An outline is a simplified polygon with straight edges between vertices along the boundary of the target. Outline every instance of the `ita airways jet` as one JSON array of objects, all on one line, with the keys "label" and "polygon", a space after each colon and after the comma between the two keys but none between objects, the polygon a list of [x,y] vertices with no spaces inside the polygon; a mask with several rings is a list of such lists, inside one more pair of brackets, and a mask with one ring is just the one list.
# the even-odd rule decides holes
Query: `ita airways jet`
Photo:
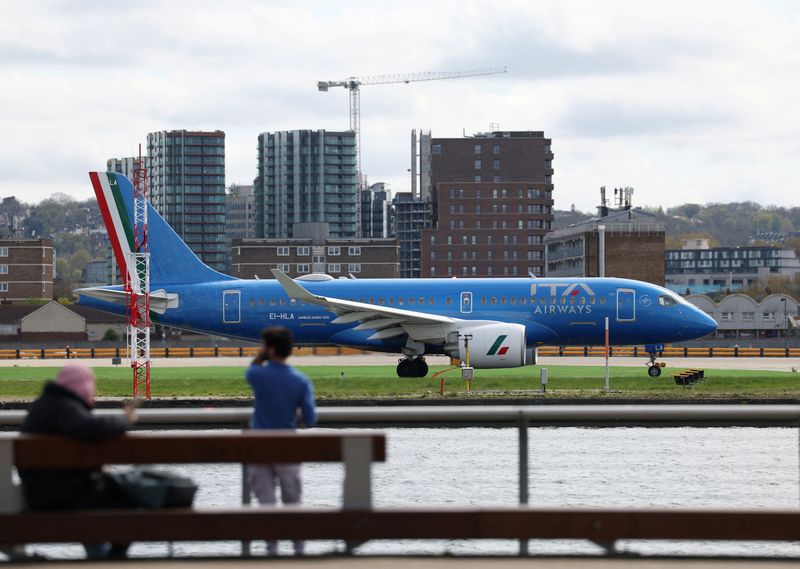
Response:
[{"label": "ita airways jet", "polygon": [[[609,322],[610,345],[655,344],[691,340],[715,332],[716,321],[667,289],[643,282],[613,278],[451,278],[421,279],[336,279],[320,273],[293,278],[273,269],[274,280],[238,279],[218,272],[203,264],[157,212],[148,203],[151,309],[154,322],[184,330],[257,342],[264,327],[278,324],[290,328],[299,346],[334,345],[402,355],[396,368],[400,377],[424,377],[428,370],[424,355],[441,354],[464,360],[467,339],[470,364],[477,368],[508,368],[535,364],[535,349],[542,345],[605,345],[605,319]],[[132,242],[133,191],[131,182],[119,173],[89,173],[120,269],[129,273]],[[125,314],[127,294],[119,285],[79,289],[80,303],[109,312]],[[661,373],[652,347],[649,368],[652,377]]]}]

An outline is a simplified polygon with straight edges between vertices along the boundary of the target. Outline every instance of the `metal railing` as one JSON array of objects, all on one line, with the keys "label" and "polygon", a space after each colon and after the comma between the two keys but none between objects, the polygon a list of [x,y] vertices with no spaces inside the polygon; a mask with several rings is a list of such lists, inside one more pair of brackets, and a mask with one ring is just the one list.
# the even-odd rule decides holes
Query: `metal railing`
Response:
[{"label": "metal railing", "polygon": [[[545,406],[460,406],[344,407],[322,407],[318,409],[318,421],[321,426],[374,426],[414,428],[429,425],[456,427],[487,425],[514,427],[518,429],[518,493],[520,505],[527,505],[529,500],[529,428],[539,426],[594,426],[619,427],[635,425],[656,426],[712,426],[719,427],[765,425],[800,427],[800,405],[549,405]],[[232,428],[247,428],[251,414],[250,408],[213,408],[209,409],[142,409],[138,411],[139,425],[143,427],[175,427],[222,426]],[[0,429],[22,425],[26,411],[0,411]],[[523,539],[520,543],[520,555],[528,555],[528,541]],[[97,410],[97,414],[113,414],[121,411]],[[249,488],[244,484],[242,493],[249,496]]]}]

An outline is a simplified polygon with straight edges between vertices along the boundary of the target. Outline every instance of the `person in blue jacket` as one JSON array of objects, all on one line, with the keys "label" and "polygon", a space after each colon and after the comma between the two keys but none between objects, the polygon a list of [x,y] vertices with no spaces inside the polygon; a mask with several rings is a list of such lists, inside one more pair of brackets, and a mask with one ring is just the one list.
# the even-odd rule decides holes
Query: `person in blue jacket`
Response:
[{"label": "person in blue jacket", "polygon": [[[312,385],[307,377],[286,363],[293,349],[293,339],[290,331],[283,327],[268,327],[262,331],[263,346],[247,370],[246,379],[252,388],[254,396],[254,407],[250,427],[254,429],[273,429],[296,430],[298,415],[306,427],[313,427],[316,423],[316,412]],[[302,498],[301,468],[299,464],[261,464],[248,466],[248,478],[253,492],[261,505],[274,505],[276,501],[276,481],[280,486],[281,499],[284,504],[299,504]],[[267,550],[269,555],[277,555],[278,545],[276,540],[267,540]],[[299,540],[293,541],[295,555],[303,555],[304,543]]]}]

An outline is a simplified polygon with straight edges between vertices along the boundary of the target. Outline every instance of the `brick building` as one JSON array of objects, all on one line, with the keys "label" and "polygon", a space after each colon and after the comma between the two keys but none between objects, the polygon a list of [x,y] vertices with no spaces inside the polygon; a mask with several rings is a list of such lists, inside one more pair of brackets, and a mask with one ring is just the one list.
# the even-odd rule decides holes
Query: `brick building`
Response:
[{"label": "brick building", "polygon": [[600,227],[604,227],[605,243],[605,276],[634,279],[652,283],[660,286],[664,286],[664,269],[665,229],[663,224],[658,222],[652,214],[636,209],[626,209],[551,232],[545,238],[546,277],[599,277],[599,241]]},{"label": "brick building", "polygon": [[6,300],[12,302],[18,302],[30,299],[53,299],[54,263],[54,252],[52,239],[1,239],[0,244],[0,300]]},{"label": "brick building", "polygon": [[239,278],[273,278],[270,269],[277,268],[292,277],[313,273],[326,273],[336,278],[345,277],[351,274],[358,278],[399,278],[398,244],[395,239],[235,239],[232,248],[232,275]]},{"label": "brick building", "polygon": [[424,138],[430,146],[430,162],[420,162],[421,186],[431,187],[433,228],[421,231],[421,277],[466,276],[474,277],[544,275],[543,236],[552,229],[553,218],[552,177],[553,173],[551,143],[541,132],[528,131],[482,133],[462,138]]}]

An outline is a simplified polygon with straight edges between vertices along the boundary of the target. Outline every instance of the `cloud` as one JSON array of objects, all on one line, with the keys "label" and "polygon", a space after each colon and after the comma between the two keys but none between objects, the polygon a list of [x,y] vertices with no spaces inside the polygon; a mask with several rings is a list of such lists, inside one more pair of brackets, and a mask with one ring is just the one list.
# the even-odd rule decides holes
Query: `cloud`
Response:
[{"label": "cloud", "polygon": [[542,130],[553,139],[557,207],[593,207],[599,185],[634,185],[637,202],[648,204],[752,199],[764,203],[791,203],[799,178],[792,166],[798,153],[800,71],[799,6],[791,2],[676,2],[651,4],[622,1],[462,1],[292,2],[148,0],[133,2],[44,0],[36,2],[6,1],[0,31],[0,127],[5,137],[0,163],[0,194],[24,192],[25,199],[39,201],[55,189],[87,197],[86,169],[103,167],[108,157],[130,155],[149,132],[167,129],[225,130],[227,182],[249,182],[255,174],[257,137],[260,132],[306,128],[345,129],[349,123],[348,95],[344,88],[318,93],[316,81],[398,72],[451,71],[507,64],[508,74],[422,83],[364,86],[361,99],[364,172],[374,181],[389,181],[396,190],[408,189],[409,131],[423,127],[444,138],[488,129],[491,122],[506,130]]},{"label": "cloud", "polygon": [[643,104],[631,102],[579,100],[573,102],[558,122],[556,127],[559,131],[571,136],[582,136],[594,138],[607,138],[619,136],[660,136],[666,134],[678,134],[685,136],[710,128],[736,125],[736,116],[719,108],[680,109],[660,104]]}]

